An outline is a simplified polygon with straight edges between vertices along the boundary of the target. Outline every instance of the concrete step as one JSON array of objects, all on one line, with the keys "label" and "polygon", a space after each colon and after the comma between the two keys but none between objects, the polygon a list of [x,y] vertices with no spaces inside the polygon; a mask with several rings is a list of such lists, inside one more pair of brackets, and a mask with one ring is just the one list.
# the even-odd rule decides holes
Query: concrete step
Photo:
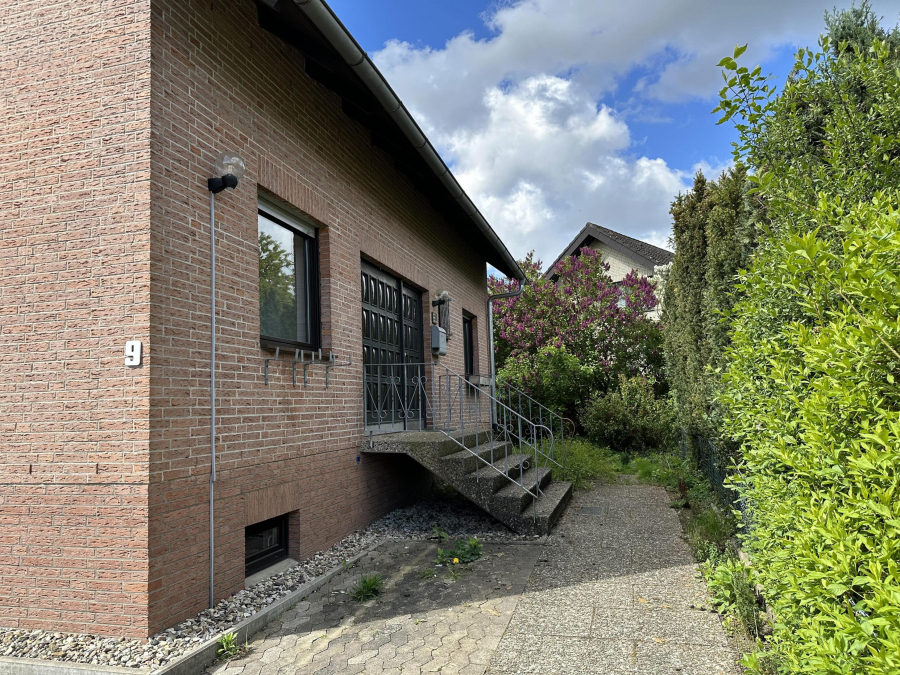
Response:
[{"label": "concrete step", "polygon": [[528,468],[532,459],[530,455],[520,454],[512,454],[505,457],[496,457],[492,466],[485,465],[476,471],[465,476],[466,482],[470,484],[474,483],[474,488],[481,499],[488,500],[497,492],[510,484],[510,476],[516,480],[520,480],[520,471],[524,476],[528,476]]},{"label": "concrete step", "polygon": [[[572,483],[565,481],[551,481],[543,490],[535,505],[538,525],[543,524],[543,533],[548,533],[560,516],[570,501],[573,491]],[[532,516],[532,510],[527,506],[522,516]]]},{"label": "concrete step", "polygon": [[[534,456],[514,452],[517,448],[510,443],[493,441],[494,466],[488,466],[481,460],[490,461],[492,444],[484,442],[488,434],[467,434],[455,440],[438,430],[388,434],[365,440],[360,449],[364,452],[406,454],[456,489],[474,503],[515,531],[524,534],[547,534],[571,499],[572,485],[566,482],[553,482],[550,468],[530,466]],[[537,491],[539,485],[542,492],[535,501],[529,492]],[[460,440],[470,444],[472,449],[461,449]],[[512,482],[511,478],[522,481],[527,490]]]},{"label": "concrete step", "polygon": [[441,462],[442,466],[446,466],[446,470],[456,476],[461,477],[485,467],[484,461],[490,462],[492,457],[495,459],[504,457],[512,448],[511,444],[503,442],[495,442],[493,446],[489,443],[485,443],[469,450],[459,450],[454,453],[443,456]]},{"label": "concrete step", "polygon": [[533,498],[531,493],[536,493],[538,486],[542,489],[551,482],[551,469],[544,467],[528,469],[522,478],[522,486],[516,483],[511,483],[497,492],[491,500],[492,510],[496,503],[496,508],[508,513],[521,513],[524,508],[531,503]]}]

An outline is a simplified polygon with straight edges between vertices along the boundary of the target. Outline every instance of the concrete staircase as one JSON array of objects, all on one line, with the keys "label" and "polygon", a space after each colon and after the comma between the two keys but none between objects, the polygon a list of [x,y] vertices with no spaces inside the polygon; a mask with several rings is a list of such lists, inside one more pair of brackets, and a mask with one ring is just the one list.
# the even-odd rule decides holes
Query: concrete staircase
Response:
[{"label": "concrete staircase", "polygon": [[572,497],[572,486],[570,482],[552,480],[551,468],[534,466],[534,453],[519,454],[511,442],[486,439],[485,434],[448,434],[438,431],[413,431],[376,435],[364,441],[361,450],[366,453],[400,453],[408,455],[481,508],[519,534],[548,534]]}]

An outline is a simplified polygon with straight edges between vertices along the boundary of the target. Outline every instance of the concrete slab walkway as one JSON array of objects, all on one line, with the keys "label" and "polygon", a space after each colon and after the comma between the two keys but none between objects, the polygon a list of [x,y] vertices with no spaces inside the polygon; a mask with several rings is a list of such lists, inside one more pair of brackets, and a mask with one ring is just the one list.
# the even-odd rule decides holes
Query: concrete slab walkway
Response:
[{"label": "concrete slab walkway", "polygon": [[[670,497],[661,488],[639,485],[603,485],[577,495],[552,536],[544,543],[485,544],[485,557],[461,569],[459,578],[450,578],[447,568],[435,568],[436,544],[422,541],[388,542],[253,638],[250,655],[211,667],[214,675],[326,675],[342,673],[416,674],[434,672],[449,674],[616,674],[623,673],[698,675],[737,674],[736,659],[717,615],[707,607],[706,591],[682,537],[678,516],[669,506]],[[379,599],[359,604],[347,594],[360,574],[379,572],[387,583]]]}]

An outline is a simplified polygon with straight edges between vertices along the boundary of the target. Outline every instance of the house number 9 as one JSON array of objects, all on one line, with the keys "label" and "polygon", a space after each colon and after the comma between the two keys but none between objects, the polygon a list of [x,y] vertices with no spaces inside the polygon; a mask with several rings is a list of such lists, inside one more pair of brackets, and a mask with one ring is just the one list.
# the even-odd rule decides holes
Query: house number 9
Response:
[{"label": "house number 9", "polygon": [[128,340],[125,345],[125,366],[139,366],[141,362],[142,343],[138,340]]}]

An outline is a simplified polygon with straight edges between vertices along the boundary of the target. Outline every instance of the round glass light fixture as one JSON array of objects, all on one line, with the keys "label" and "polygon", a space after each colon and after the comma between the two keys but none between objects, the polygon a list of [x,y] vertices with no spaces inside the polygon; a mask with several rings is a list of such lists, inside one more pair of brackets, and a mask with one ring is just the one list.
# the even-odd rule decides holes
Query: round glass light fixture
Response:
[{"label": "round glass light fixture", "polygon": [[217,175],[221,177],[228,175],[232,175],[239,180],[245,174],[246,168],[245,162],[241,156],[235,153],[220,153],[217,158],[215,166]]},{"label": "round glass light fixture", "polygon": [[216,176],[208,179],[208,188],[213,195],[226,189],[233,189],[237,187],[240,178],[245,174],[246,166],[242,157],[236,153],[220,153],[215,162]]}]

